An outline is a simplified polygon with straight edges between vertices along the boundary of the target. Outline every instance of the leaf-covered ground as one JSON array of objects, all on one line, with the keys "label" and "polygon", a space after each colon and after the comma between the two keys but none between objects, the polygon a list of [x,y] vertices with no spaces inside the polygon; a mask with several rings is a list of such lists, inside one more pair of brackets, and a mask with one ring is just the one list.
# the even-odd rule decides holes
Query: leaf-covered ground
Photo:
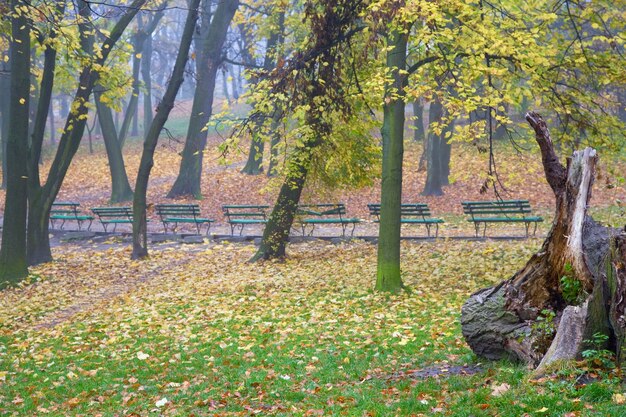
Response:
[{"label": "leaf-covered ground", "polygon": [[315,241],[291,246],[287,262],[246,263],[256,247],[232,243],[157,247],[149,262],[130,261],[128,248],[113,243],[106,249],[67,245],[55,249],[56,261],[34,269],[31,283],[1,292],[0,317],[0,415],[96,416],[317,415],[376,416],[403,415],[502,416],[624,416],[624,388],[607,372],[599,382],[587,383],[573,370],[532,382],[524,368],[507,362],[481,363],[465,345],[459,329],[459,308],[471,292],[510,276],[538,248],[539,240],[509,243],[442,241],[433,244],[405,243],[402,248],[404,279],[413,291],[395,296],[373,293],[376,247],[367,243],[332,244]]},{"label": "leaf-covered ground", "polygon": [[[420,195],[426,181],[426,173],[418,171],[418,163],[422,150],[421,145],[407,141],[404,163],[403,202],[427,202],[435,215],[446,219],[442,234],[448,236],[473,234],[473,229],[462,214],[461,201],[495,199],[493,193],[479,194],[486,177],[488,155],[467,144],[453,144],[451,168],[451,185],[445,188],[445,196],[425,197]],[[247,156],[248,144],[243,141],[239,149],[232,148],[225,162],[218,148],[225,136],[215,135],[210,138],[204,157],[202,184],[203,199],[199,201],[188,200],[184,202],[199,202],[203,215],[217,220],[218,225],[213,229],[219,233],[231,233],[225,224],[221,207],[225,204],[274,204],[280,179],[271,183],[265,175],[251,176],[240,173]],[[540,155],[533,143],[528,143],[528,150],[515,152],[508,142],[497,143],[496,156],[503,187],[499,187],[503,199],[528,199],[537,213],[549,219],[552,214],[554,202],[553,195],[544,178]],[[101,140],[94,140],[94,154],[89,154],[86,137],[69,171],[57,200],[79,201],[85,209],[108,205],[111,184],[106,154]],[[152,204],[173,202],[165,198],[178,173],[186,124],[185,117],[169,121],[174,138],[162,137],[156,153],[148,191],[148,202]],[[590,206],[599,208],[618,207],[621,201],[622,207],[609,212],[601,219],[616,225],[626,223],[626,185],[623,181],[626,164],[624,157],[609,157],[600,153],[600,169]],[[367,203],[378,202],[380,198],[380,183],[375,179],[372,186],[359,189],[326,190],[319,187],[311,187],[304,191],[303,200],[308,203],[346,202],[348,214],[365,220],[365,224],[358,227],[356,233],[363,235],[376,234],[376,228],[367,209]],[[125,146],[124,155],[130,181],[134,184],[142,147],[136,137]],[[150,229],[160,233],[163,229],[154,211],[149,209]],[[43,159],[42,174],[49,169],[53,150],[48,148]],[[504,228],[496,234],[515,235],[524,234],[523,227],[516,227],[511,230]],[[4,191],[0,189],[0,207],[4,206]],[[539,230],[546,231],[550,224],[547,220]],[[94,230],[102,230],[97,223]],[[412,234],[424,234],[422,230]],[[413,132],[407,131],[408,138]],[[185,113],[181,110],[179,116]]]}]

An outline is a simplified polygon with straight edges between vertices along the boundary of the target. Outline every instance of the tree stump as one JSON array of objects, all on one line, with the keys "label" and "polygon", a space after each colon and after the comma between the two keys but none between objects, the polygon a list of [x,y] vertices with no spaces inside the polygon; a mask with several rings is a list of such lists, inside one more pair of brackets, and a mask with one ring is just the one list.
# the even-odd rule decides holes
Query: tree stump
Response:
[{"label": "tree stump", "polygon": [[471,295],[462,308],[462,330],[467,343],[477,355],[493,360],[508,358],[522,361],[534,367],[541,363],[543,367],[557,360],[569,360],[578,357],[588,341],[598,332],[609,336],[606,348],[619,352],[623,347],[625,322],[626,260],[626,232],[617,237],[618,232],[596,223],[587,213],[598,158],[594,149],[588,148],[574,153],[564,166],[559,162],[545,122],[538,114],[530,112],[525,117],[535,131],[540,148],[546,178],[556,198],[555,216],[551,229],[539,252],[533,255],[524,267],[509,279],[494,287],[483,289]]}]

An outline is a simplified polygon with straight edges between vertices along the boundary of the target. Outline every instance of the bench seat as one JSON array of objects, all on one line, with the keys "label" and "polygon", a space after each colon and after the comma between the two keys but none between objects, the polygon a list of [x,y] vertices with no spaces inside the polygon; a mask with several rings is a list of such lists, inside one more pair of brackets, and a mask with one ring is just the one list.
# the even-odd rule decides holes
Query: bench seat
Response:
[{"label": "bench seat", "polygon": [[215,220],[212,219],[200,217],[201,213],[200,208],[198,204],[157,204],[155,207],[157,215],[159,216],[164,227],[166,234],[169,227],[173,233],[175,232],[179,223],[188,224],[192,224],[196,226],[196,229],[198,236],[201,232],[201,226],[205,224],[208,225],[206,232],[208,236],[211,225]]},{"label": "bench seat", "polygon": [[467,220],[474,223],[476,237],[479,236],[481,224],[483,227],[483,237],[486,237],[487,223],[524,223],[527,237],[529,236],[529,231],[531,224],[534,224],[533,236],[536,234],[537,224],[543,221],[543,217],[531,215],[532,210],[528,200],[498,200],[494,201],[474,201],[462,202],[464,213],[471,217]]},{"label": "bench seat", "polygon": [[79,230],[82,230],[82,222],[89,222],[86,230],[90,230],[91,225],[94,218],[93,216],[84,214],[79,211],[80,204],[76,202],[54,202],[51,209],[49,218],[52,226],[54,228],[55,221],[61,221],[60,229],[63,229],[64,224],[68,221],[76,221]]},{"label": "bench seat", "polygon": [[473,219],[468,219],[469,222],[540,222],[544,220],[540,217],[536,216],[534,217],[525,217],[521,218],[505,217],[477,217]]},{"label": "bench seat", "polygon": [[[431,227],[435,225],[435,237],[438,237],[439,225],[445,222],[443,219],[431,217],[430,209],[426,203],[405,203],[400,206],[401,215],[400,220],[400,224],[408,224],[425,225],[426,227],[428,236],[431,236]],[[373,221],[379,224],[380,218],[381,204],[377,203],[369,203],[368,208],[371,215],[377,218]]]},{"label": "bench seat", "polygon": [[357,224],[361,222],[361,219],[355,218],[343,217],[346,213],[346,209],[344,203],[326,203],[322,204],[315,204],[299,205],[296,214],[302,230],[302,236],[306,235],[306,226],[312,226],[309,235],[313,234],[316,225],[339,224],[342,228],[342,236],[345,236],[347,227],[352,224],[351,236],[352,236]]},{"label": "bench seat", "polygon": [[225,205],[221,207],[231,229],[231,235],[235,235],[235,229],[239,228],[240,232],[239,235],[242,235],[245,225],[251,225],[266,224],[268,220],[267,217],[267,211],[270,207],[266,205]]}]

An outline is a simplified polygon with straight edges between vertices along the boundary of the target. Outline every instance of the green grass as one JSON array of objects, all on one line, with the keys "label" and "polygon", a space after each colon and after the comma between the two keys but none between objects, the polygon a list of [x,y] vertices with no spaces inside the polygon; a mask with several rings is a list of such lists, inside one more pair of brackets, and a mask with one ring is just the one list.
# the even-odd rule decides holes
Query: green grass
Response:
[{"label": "green grass", "polygon": [[[322,243],[295,245],[287,263],[246,264],[253,246],[215,245],[200,253],[184,249],[155,253],[148,263],[129,262],[126,250],[118,249],[103,253],[88,253],[93,266],[84,266],[71,247],[52,265],[43,266],[38,273],[52,272],[32,285],[3,293],[7,302],[0,310],[0,415],[103,415],[174,415],[349,415],[553,416],[574,415],[620,416],[626,414],[611,398],[626,389],[610,377],[589,385],[577,384],[574,371],[532,383],[524,366],[506,362],[487,363],[475,356],[464,343],[459,326],[460,305],[472,291],[499,281],[513,273],[536,250],[537,242],[443,242],[436,244],[404,244],[403,249],[404,280],[414,291],[396,296],[373,293],[375,247],[364,243],[335,246]],[[154,279],[134,287],[118,298],[100,301],[52,329],[38,329],[33,326],[72,301],[58,305],[59,294],[71,293],[75,301],[95,291],[107,281],[107,263],[115,262],[130,281],[158,269]],[[481,366],[479,374],[416,379],[403,375],[408,370],[466,364]],[[99,275],[80,283],[74,275],[80,272]],[[492,395],[493,388],[505,384],[511,385],[501,396]],[[156,404],[167,397],[165,406]]]}]

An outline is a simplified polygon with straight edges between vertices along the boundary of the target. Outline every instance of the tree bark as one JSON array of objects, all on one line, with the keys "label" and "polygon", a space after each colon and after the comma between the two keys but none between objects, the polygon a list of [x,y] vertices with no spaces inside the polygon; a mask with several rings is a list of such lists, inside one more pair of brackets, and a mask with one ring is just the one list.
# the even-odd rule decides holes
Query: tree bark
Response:
[{"label": "tree bark", "polygon": [[[51,165],[45,184],[38,189],[29,193],[28,236],[28,259],[30,264],[36,264],[52,260],[47,230],[49,221],[50,211],[66,175],[72,160],[78,149],[86,126],[89,100],[98,76],[97,68],[104,65],[112,49],[139,10],[146,0],[134,0],[120,17],[101,47],[101,54],[96,57],[92,63],[88,63],[81,69],[77,90],[61,136],[55,157]],[[87,38],[81,37],[81,43],[86,42]],[[86,10],[83,6],[80,10]]]},{"label": "tree bark", "polygon": [[155,117],[146,136],[136,182],[133,204],[133,246],[132,259],[142,259],[148,257],[147,240],[147,227],[146,198],[149,178],[153,163],[154,154],[158,141],[159,135],[162,130],[173,107],[178,92],[183,82],[185,69],[189,56],[189,52],[197,19],[200,0],[192,0],[190,5],[172,75],[162,100],[158,107]]},{"label": "tree bark", "polygon": [[[609,248],[610,230],[596,223],[587,213],[597,161],[596,151],[590,148],[575,152],[565,167],[559,161],[545,123],[537,113],[528,113],[526,117],[536,133],[536,139],[540,147],[546,178],[556,197],[555,217],[551,229],[540,251],[531,257],[526,266],[509,279],[494,287],[478,291],[467,300],[462,310],[462,330],[467,342],[477,355],[490,359],[511,358],[520,360],[534,366],[541,364],[540,371],[555,360],[567,360],[576,358],[595,333],[605,334],[615,341],[616,331],[609,321],[610,306],[615,306],[617,315],[623,320],[623,305],[611,300],[606,271]],[[564,285],[567,281],[581,285],[577,301],[564,294]],[[615,288],[624,288],[624,277],[617,271]],[[538,320],[543,322],[542,326],[537,325]],[[545,331],[551,327],[555,331]]]},{"label": "tree bark", "polygon": [[[252,129],[253,131],[247,161],[241,172],[250,175],[257,175],[263,172],[263,159],[265,147],[265,141],[258,133],[262,128],[265,120],[261,117]],[[277,27],[268,38],[263,66],[264,71],[268,73],[275,67],[277,59],[277,55],[284,39],[283,33],[284,29],[284,19],[285,15],[284,11],[280,11],[278,15],[278,23]],[[250,42],[241,24],[240,27],[241,36],[244,38],[243,47],[247,50]],[[273,136],[276,136],[275,124],[276,117],[273,117],[271,131]],[[249,53],[244,54],[248,63],[252,63],[253,59]],[[255,78],[252,83],[259,82]]]},{"label": "tree bark", "polygon": [[260,246],[255,255],[251,258],[250,262],[254,262],[259,260],[280,259],[285,257],[289,233],[293,224],[302,192],[306,181],[314,149],[320,142],[318,137],[316,140],[311,140],[304,144],[291,156],[290,165],[269,219],[265,227]]},{"label": "tree bark", "polygon": [[207,125],[212,115],[212,109],[217,73],[222,61],[222,50],[231,21],[239,5],[239,0],[224,0],[219,3],[214,13],[205,39],[202,40],[202,53],[197,56],[198,62],[198,77],[187,134],[178,176],[167,197],[174,198],[185,196],[191,196],[195,198],[201,198],[201,178],[203,158],[203,152],[206,146],[208,132]]},{"label": "tree bark", "polygon": [[[137,114],[140,89],[140,74],[142,54],[146,40],[156,29],[160,20],[164,16],[164,12],[158,11],[145,26],[140,25],[132,40],[133,47],[132,70],[132,90],[131,95],[123,120],[122,125],[117,136],[120,143],[120,147],[123,149],[132,121],[133,124],[131,133],[136,136],[138,134],[137,119]],[[159,7],[164,8],[168,5],[166,1]]]},{"label": "tree bark", "polygon": [[426,196],[439,196],[443,195],[443,188],[444,182],[442,174],[446,171],[443,166],[444,159],[442,155],[444,151],[443,140],[443,131],[439,134],[432,130],[432,122],[441,123],[443,116],[443,106],[439,99],[435,99],[430,103],[429,120],[431,128],[427,134],[426,156],[427,162],[427,176],[425,185],[421,195]]},{"label": "tree bark", "polygon": [[10,79],[10,109],[9,128],[7,142],[7,169],[3,174],[7,176],[7,185],[2,234],[2,244],[0,248],[0,288],[15,283],[28,276],[26,243],[28,155],[29,102],[30,88],[30,67],[31,63],[30,50],[30,23],[25,13],[16,11],[27,7],[26,2],[21,0],[11,0],[11,34],[12,38],[10,60],[12,64]]},{"label": "tree bark", "polygon": [[[0,184],[0,189],[5,189],[7,184],[7,148],[9,129],[9,122],[10,118],[9,114],[10,110],[10,94],[3,94],[0,98],[0,151],[1,157],[2,181]],[[11,82],[10,79],[11,70],[9,58],[5,63],[4,56],[10,57],[10,45],[8,50],[0,58],[2,58],[2,62],[0,64],[0,91],[10,91]]]},{"label": "tree bark", "polygon": [[128,179],[122,152],[122,141],[120,141],[116,132],[111,109],[105,104],[101,102],[101,98],[103,91],[102,87],[98,86],[94,89],[94,98],[98,114],[98,118],[101,128],[109,165],[109,169],[111,177],[111,192],[110,203],[119,203],[132,200],[133,196],[133,192]]},{"label": "tree bark", "polygon": [[142,53],[141,66],[141,73],[144,87],[143,98],[143,105],[144,109],[143,120],[143,124],[144,136],[147,135],[148,130],[152,123],[153,118],[152,95],[152,77],[151,70],[153,47],[152,37],[148,37],[145,41]]},{"label": "tree bark", "polygon": [[403,288],[400,267],[400,237],[401,233],[400,212],[402,193],[402,174],[403,170],[405,107],[404,97],[407,79],[405,73],[407,62],[408,33],[394,30],[389,37],[388,43],[391,48],[387,54],[387,66],[392,72],[392,81],[387,85],[385,93],[384,118],[382,130],[383,149],[381,195],[381,206],[379,230],[376,290],[382,291],[397,292]]}]

